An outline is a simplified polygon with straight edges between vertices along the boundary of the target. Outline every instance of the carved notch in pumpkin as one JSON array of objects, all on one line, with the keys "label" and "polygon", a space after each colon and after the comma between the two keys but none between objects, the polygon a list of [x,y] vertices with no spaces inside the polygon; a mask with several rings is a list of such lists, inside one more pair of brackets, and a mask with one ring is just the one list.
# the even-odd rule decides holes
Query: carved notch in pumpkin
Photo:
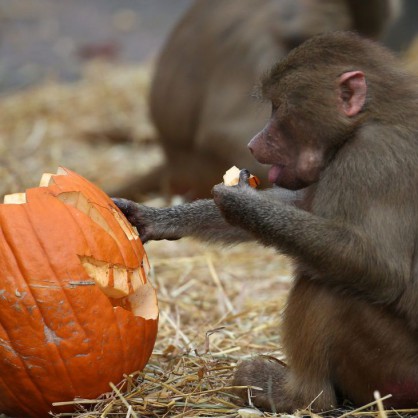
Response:
[{"label": "carved notch in pumpkin", "polygon": [[4,196],[4,204],[22,204],[27,203],[26,197],[26,193],[17,193],[13,194],[9,194]]},{"label": "carved notch in pumpkin", "polygon": [[[64,192],[57,195],[57,198],[64,203],[72,206],[79,210],[85,214],[102,228],[117,241],[118,240],[113,231],[106,222],[103,217],[93,204],[88,201],[88,199],[80,192],[75,191],[71,192]],[[136,240],[140,238],[136,230],[127,223],[127,221],[124,222],[120,214],[114,208],[110,207],[109,209],[129,240]]]},{"label": "carved notch in pumpkin", "polygon": [[140,286],[147,282],[145,278],[144,278],[140,268],[132,270],[129,270],[123,267],[114,265],[89,257],[80,257],[81,262],[88,275],[95,280],[96,283],[108,297],[115,298],[120,298],[128,296],[138,290]]},{"label": "carved notch in pumpkin", "polygon": [[150,283],[146,280],[143,267],[137,269],[131,270],[118,266],[96,260],[91,257],[80,257],[83,266],[89,276],[93,279],[100,288],[109,298],[118,299],[126,298],[127,299],[116,304],[122,306],[128,303],[134,315],[142,317],[145,319],[156,319],[158,316],[158,308],[154,289]]},{"label": "carved notch in pumpkin", "polygon": [[[6,204],[23,204],[27,203],[27,197],[25,191],[20,193],[8,194],[4,196],[3,203]],[[43,173],[40,183],[40,187],[47,187],[54,183],[53,178],[54,174],[48,173]],[[57,171],[57,175],[66,175],[68,174],[64,169],[60,167]]]},{"label": "carved notch in pumpkin", "polygon": [[68,175],[68,173],[63,167],[59,167],[56,174],[48,173],[43,173],[41,178],[39,186],[42,187],[47,187],[55,183],[54,180],[54,176],[59,175]]},{"label": "carved notch in pumpkin", "polygon": [[118,241],[114,233],[98,210],[88,200],[81,192],[75,191],[70,192],[63,192],[57,195],[57,198],[64,203],[73,207],[82,212],[86,215],[103,229],[117,241]]}]

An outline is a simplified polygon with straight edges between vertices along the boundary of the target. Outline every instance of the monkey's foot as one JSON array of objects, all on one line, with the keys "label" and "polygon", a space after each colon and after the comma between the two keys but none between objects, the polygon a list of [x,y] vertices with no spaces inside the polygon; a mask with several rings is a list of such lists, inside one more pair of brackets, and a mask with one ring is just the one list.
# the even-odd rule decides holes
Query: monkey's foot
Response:
[{"label": "monkey's foot", "polygon": [[284,364],[274,358],[265,356],[260,356],[240,363],[235,373],[233,381],[233,386],[249,386],[254,387],[249,389],[245,388],[241,389],[236,389],[235,393],[241,397],[244,401],[249,402],[249,399],[256,406],[262,409],[277,412],[292,412],[293,407],[286,396],[284,387],[288,370]]}]

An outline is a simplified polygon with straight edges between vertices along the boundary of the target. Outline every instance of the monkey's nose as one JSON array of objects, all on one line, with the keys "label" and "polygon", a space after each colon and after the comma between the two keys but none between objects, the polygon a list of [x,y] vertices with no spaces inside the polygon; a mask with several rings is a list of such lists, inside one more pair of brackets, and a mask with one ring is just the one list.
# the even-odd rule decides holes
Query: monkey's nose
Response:
[{"label": "monkey's nose", "polygon": [[258,138],[258,133],[257,135],[253,137],[250,141],[247,146],[251,153],[254,154],[255,148],[255,144],[257,136]]}]

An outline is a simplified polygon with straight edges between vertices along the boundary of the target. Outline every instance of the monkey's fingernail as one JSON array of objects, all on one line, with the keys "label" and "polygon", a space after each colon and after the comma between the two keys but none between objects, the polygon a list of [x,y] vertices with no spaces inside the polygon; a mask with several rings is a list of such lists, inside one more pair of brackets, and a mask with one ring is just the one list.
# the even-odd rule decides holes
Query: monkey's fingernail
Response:
[{"label": "monkey's fingernail", "polygon": [[111,198],[111,199],[116,206],[121,207],[123,205],[123,201],[119,198]]}]

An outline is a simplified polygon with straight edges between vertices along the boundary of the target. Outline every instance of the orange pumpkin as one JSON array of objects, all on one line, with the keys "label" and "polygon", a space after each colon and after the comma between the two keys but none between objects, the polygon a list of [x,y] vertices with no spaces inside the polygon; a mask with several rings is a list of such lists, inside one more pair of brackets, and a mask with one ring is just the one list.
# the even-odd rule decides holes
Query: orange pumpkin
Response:
[{"label": "orange pumpkin", "polygon": [[27,190],[26,194],[7,195],[0,208],[0,411],[11,416],[46,417],[54,402],[71,400],[77,397],[94,398],[109,390],[109,382],[117,383],[127,374],[143,368],[149,359],[155,342],[158,322],[158,310],[155,292],[147,279],[148,260],[138,235],[107,195],[76,173],[61,167],[56,175],[44,174],[40,187]]}]

